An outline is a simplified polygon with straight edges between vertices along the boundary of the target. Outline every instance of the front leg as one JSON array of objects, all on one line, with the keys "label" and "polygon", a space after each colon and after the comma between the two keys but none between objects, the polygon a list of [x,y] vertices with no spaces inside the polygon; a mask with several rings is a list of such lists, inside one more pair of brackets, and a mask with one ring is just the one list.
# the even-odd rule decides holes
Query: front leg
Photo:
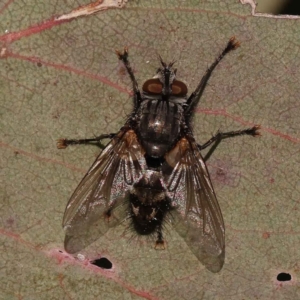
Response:
[{"label": "front leg", "polygon": [[123,62],[128,74],[129,74],[130,78],[132,82],[134,95],[134,103],[135,107],[138,107],[142,101],[142,99],[140,91],[138,87],[138,84],[135,77],[131,66],[129,61],[128,60],[128,49],[129,48],[125,47],[123,52],[116,50],[116,53],[121,61]]},{"label": "front leg", "polygon": [[221,60],[225,57],[226,54],[233,50],[234,50],[240,46],[240,43],[234,38],[236,37],[232,37],[227,44],[225,48],[219,56],[214,62],[206,71],[199,84],[195,90],[190,96],[187,101],[188,106],[187,107],[185,111],[186,116],[191,116],[203,93],[207,83],[212,73]]}]

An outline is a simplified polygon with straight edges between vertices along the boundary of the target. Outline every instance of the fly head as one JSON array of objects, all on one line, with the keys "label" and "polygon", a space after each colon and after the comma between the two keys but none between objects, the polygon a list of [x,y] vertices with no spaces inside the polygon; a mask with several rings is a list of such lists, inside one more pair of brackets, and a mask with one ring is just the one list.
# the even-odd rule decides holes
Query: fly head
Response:
[{"label": "fly head", "polygon": [[187,89],[186,85],[182,82],[176,79],[176,75],[177,69],[173,67],[175,61],[171,62],[168,64],[165,63],[160,56],[159,56],[162,67],[158,68],[156,75],[153,78],[146,81],[143,86],[143,92],[147,94],[154,95],[159,95],[161,100],[168,102],[171,96],[180,97],[184,97],[187,93]]}]

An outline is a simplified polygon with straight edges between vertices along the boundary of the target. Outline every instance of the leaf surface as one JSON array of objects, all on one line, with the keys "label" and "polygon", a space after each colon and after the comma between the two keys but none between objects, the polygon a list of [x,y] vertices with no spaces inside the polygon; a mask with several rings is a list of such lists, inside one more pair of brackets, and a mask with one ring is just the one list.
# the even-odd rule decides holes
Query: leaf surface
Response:
[{"label": "leaf surface", "polygon": [[[109,9],[87,16],[59,19],[90,3],[86,1],[30,1],[22,2],[6,0],[0,4],[0,35],[1,173],[1,246],[2,260],[0,294],[3,299],[268,299],[296,299],[299,292],[299,201],[300,197],[299,170],[299,104],[300,84],[299,19],[254,17],[249,6],[232,0],[186,1],[173,0],[131,1],[121,9]],[[219,128],[223,131],[235,130],[260,124],[262,136],[258,138],[244,137],[223,141],[209,161],[208,166],[225,221],[226,233],[226,256],[224,268],[219,274],[210,273],[199,262],[172,228],[167,228],[166,237],[168,243],[165,251],[154,251],[152,242],[139,239],[129,231],[124,233],[125,225],[111,230],[82,253],[81,259],[75,259],[63,251],[64,233],[61,226],[64,209],[69,197],[100,151],[97,147],[87,146],[70,147],[63,151],[56,149],[56,140],[61,137],[81,138],[118,131],[132,108],[130,81],[113,50],[129,46],[131,62],[140,85],[154,75],[159,64],[158,53],[167,61],[175,59],[178,79],[186,82],[190,91],[194,89],[207,68],[222,50],[231,36],[235,36],[241,43],[241,47],[227,56],[217,68],[209,82],[194,118],[194,130],[197,141],[203,145]],[[113,264],[112,270],[103,270],[92,265],[87,260],[106,256]],[[292,274],[292,281],[281,284],[275,279],[280,271]]]}]

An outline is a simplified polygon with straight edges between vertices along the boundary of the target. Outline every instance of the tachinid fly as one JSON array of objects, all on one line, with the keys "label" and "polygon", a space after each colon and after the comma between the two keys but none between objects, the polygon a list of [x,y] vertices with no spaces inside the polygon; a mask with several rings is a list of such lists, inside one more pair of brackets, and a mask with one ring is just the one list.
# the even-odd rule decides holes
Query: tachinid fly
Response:
[{"label": "tachinid fly", "polygon": [[139,235],[156,235],[156,248],[164,248],[163,224],[165,220],[173,226],[199,260],[211,271],[218,272],[223,266],[225,253],[224,222],[205,163],[206,158],[202,158],[200,151],[212,144],[214,149],[222,139],[242,135],[258,136],[258,125],[248,129],[223,133],[219,132],[203,145],[197,144],[191,131],[191,121],[194,110],[214,69],[225,55],[240,46],[233,36],[229,41],[221,54],[205,73],[195,91],[188,98],[186,84],[176,79],[176,69],[173,68],[174,62],[167,64],[160,58],[161,66],[154,77],[146,81],[140,91],[132,69],[128,60],[128,51],[125,47],[124,53],[117,51],[117,55],[124,65],[132,81],[134,109],[124,125],[118,133],[100,135],[96,138],[79,140],[59,139],[57,148],[65,148],[69,145],[96,142],[106,138],[112,139],[93,164],[70,198],[64,214],[63,225],[66,231],[65,247],[67,251],[73,253],[79,251],[91,242],[86,239],[87,233],[96,223],[97,237],[126,219],[131,219],[131,225]]}]

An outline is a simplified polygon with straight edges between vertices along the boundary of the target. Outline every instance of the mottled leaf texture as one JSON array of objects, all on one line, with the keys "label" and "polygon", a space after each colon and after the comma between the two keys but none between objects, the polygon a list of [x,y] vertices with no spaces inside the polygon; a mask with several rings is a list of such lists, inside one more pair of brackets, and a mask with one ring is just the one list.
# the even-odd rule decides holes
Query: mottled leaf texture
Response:
[{"label": "mottled leaf texture", "polygon": [[[299,218],[300,181],[299,162],[299,105],[300,85],[299,18],[286,16],[282,18],[255,14],[254,1],[217,0],[197,1],[161,0],[95,1],[17,1],[5,0],[0,2],[0,25],[1,183],[1,268],[0,299],[250,299],[299,299]],[[102,236],[97,229],[87,233],[96,240],[74,257],[64,251],[64,233],[61,225],[65,207],[70,197],[101,151],[97,146],[70,146],[64,150],[56,150],[56,139],[61,138],[89,138],[101,134],[119,132],[132,108],[131,83],[114,50],[127,46],[135,75],[140,86],[154,75],[159,65],[159,55],[167,62],[176,61],[177,79],[185,83],[190,92],[195,88],[202,75],[233,35],[241,42],[241,47],[226,56],[214,72],[195,112],[193,131],[198,144],[204,143],[219,129],[223,131],[243,129],[257,124],[261,125],[261,137],[240,137],[223,141],[209,160],[207,166],[224,221],[226,254],[222,270],[218,274],[209,272],[194,254],[191,240],[184,240],[184,233],[174,230],[170,221],[165,224],[166,250],[154,250],[154,239],[139,238],[124,221],[114,228],[104,228]],[[109,270],[89,263],[103,257],[113,264]],[[290,274],[290,280],[280,281],[277,274]]]}]

